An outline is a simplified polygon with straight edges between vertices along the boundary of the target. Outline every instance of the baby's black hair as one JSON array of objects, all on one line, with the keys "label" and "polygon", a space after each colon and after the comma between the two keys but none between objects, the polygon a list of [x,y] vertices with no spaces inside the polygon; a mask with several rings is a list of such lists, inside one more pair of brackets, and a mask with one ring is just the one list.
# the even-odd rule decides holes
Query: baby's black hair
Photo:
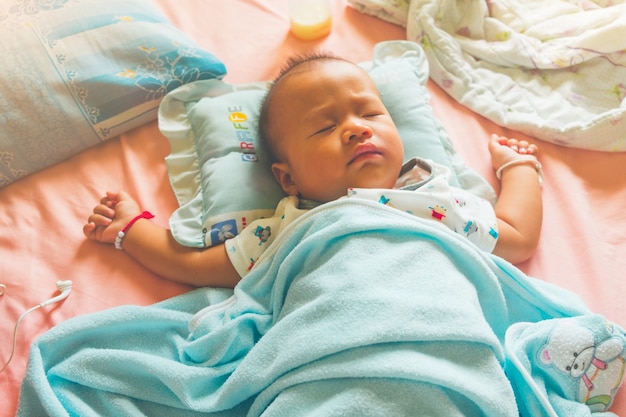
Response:
[{"label": "baby's black hair", "polygon": [[333,54],[333,53],[326,51],[309,51],[308,53],[293,56],[287,59],[286,63],[280,71],[278,76],[273,80],[273,85],[275,85],[283,78],[296,68],[303,64],[311,62],[329,60],[337,60],[347,62],[346,60]]},{"label": "baby's black hair", "polygon": [[270,158],[270,163],[277,162],[279,156],[276,151],[275,144],[271,139],[269,129],[270,122],[268,114],[272,96],[275,88],[282,80],[302,65],[307,63],[334,60],[345,62],[350,62],[327,51],[309,51],[309,52],[288,58],[284,66],[280,71],[277,77],[273,80],[269,89],[262,102],[258,125],[259,137],[262,144],[267,150]]}]

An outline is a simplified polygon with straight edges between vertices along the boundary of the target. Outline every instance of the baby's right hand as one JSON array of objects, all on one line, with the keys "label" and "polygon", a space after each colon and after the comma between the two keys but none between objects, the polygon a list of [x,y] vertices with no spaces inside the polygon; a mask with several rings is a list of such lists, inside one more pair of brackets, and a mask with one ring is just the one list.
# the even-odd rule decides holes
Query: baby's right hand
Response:
[{"label": "baby's right hand", "polygon": [[101,198],[100,204],[96,205],[83,228],[83,232],[87,238],[105,243],[114,243],[116,237],[119,231],[123,229],[129,221],[141,213],[138,204],[125,192],[121,191],[117,193],[107,192],[105,196]]}]

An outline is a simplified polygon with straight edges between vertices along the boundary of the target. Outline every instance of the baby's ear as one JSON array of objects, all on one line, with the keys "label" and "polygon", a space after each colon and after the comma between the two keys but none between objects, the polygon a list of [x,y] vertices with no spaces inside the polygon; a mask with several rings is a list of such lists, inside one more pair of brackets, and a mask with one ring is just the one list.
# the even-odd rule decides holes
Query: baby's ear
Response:
[{"label": "baby's ear", "polygon": [[299,192],[295,183],[292,178],[288,164],[282,162],[272,163],[272,172],[276,180],[279,184],[285,193],[290,196],[298,196]]}]

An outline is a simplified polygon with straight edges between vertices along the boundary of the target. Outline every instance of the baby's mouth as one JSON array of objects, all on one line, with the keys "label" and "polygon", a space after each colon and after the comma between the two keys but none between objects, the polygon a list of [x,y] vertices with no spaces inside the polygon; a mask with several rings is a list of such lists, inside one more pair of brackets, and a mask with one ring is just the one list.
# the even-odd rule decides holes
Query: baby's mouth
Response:
[{"label": "baby's mouth", "polygon": [[354,153],[352,159],[348,162],[348,166],[349,165],[362,158],[371,156],[382,155],[382,152],[374,145],[370,143],[365,143],[357,146]]}]

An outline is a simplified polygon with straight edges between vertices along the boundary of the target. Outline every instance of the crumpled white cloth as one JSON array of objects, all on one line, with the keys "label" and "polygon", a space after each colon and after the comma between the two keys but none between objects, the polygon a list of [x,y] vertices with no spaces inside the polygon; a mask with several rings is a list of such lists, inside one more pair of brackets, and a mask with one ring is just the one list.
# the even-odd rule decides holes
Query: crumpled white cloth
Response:
[{"label": "crumpled white cloth", "polygon": [[622,0],[572,1],[552,0],[412,0],[407,17],[407,38],[420,43],[426,52],[430,66],[430,77],[449,94],[465,106],[499,124],[546,141],[572,147],[605,151],[626,151],[626,3]]}]

